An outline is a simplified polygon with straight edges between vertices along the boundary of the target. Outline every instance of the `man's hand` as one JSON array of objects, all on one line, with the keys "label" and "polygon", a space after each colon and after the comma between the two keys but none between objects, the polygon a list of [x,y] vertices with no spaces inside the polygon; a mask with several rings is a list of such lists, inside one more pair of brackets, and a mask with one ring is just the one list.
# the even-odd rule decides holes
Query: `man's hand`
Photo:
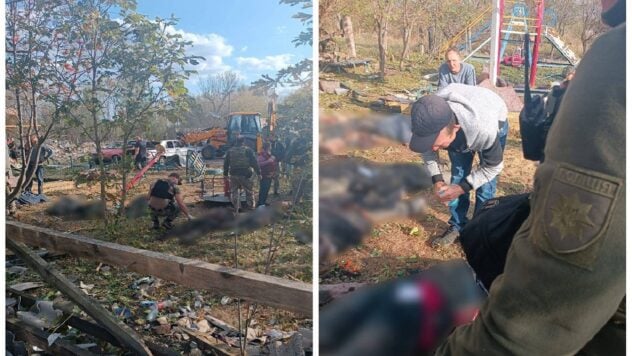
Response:
[{"label": "man's hand", "polygon": [[446,204],[464,194],[465,192],[462,187],[456,184],[447,185],[443,184],[445,185],[435,191],[436,194],[441,203],[445,203]]},{"label": "man's hand", "polygon": [[439,181],[435,183],[434,182],[433,186],[435,194],[439,194],[440,191],[448,185],[443,181]]}]

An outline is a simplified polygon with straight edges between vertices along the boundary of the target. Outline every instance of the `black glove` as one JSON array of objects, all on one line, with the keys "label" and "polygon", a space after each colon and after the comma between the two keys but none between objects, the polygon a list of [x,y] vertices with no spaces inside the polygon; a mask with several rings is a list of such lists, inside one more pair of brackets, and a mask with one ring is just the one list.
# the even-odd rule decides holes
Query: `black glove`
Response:
[{"label": "black glove", "polygon": [[322,309],[320,316],[320,351],[322,355],[418,355],[429,354],[456,326],[472,320],[476,314],[484,294],[476,282],[473,272],[464,261],[453,261],[439,264],[415,276],[388,282],[357,291]]}]

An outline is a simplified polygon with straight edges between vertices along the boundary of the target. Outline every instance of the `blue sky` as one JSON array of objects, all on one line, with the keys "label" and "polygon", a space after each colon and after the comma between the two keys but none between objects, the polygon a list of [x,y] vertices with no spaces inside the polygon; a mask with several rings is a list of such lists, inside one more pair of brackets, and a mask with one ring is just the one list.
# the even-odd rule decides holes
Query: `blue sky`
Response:
[{"label": "blue sky", "polygon": [[[243,79],[243,84],[249,84],[264,74],[272,74],[279,70],[304,58],[312,56],[312,49],[308,46],[295,47],[292,41],[304,28],[300,21],[291,17],[296,13],[303,10],[299,7],[279,4],[277,0],[236,0],[230,1],[208,0],[137,0],[137,11],[152,19],[156,17],[167,18],[172,14],[179,19],[176,31],[182,34],[185,39],[194,42],[190,53],[206,57],[205,61],[195,68],[200,76],[206,76],[229,70],[237,72]],[[193,77],[186,86],[195,93],[197,89],[197,78]]]}]

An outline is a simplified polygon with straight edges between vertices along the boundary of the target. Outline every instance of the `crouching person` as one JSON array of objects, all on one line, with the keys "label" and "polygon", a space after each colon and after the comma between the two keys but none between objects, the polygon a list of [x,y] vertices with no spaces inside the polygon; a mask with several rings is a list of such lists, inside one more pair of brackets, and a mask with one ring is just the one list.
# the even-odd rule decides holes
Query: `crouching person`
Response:
[{"label": "crouching person", "polygon": [[177,185],[181,185],[181,180],[178,173],[172,173],[165,179],[159,179],[151,185],[149,196],[149,205],[151,217],[153,224],[153,229],[159,229],[161,225],[158,217],[165,217],[161,226],[169,230],[174,227],[172,223],[181,210],[185,213],[189,220],[193,219],[183,201],[183,197]]}]

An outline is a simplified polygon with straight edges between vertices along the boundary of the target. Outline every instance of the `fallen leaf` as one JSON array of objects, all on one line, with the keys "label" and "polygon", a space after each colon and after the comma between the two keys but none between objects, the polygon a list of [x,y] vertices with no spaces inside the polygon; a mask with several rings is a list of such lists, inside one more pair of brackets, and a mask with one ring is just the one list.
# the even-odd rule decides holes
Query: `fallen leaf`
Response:
[{"label": "fallen leaf", "polygon": [[419,228],[416,226],[412,228],[409,233],[410,236],[418,236],[420,233]]},{"label": "fallen leaf", "polygon": [[81,280],[80,282],[80,288],[88,291],[94,288],[95,285],[93,284],[84,284]]}]

